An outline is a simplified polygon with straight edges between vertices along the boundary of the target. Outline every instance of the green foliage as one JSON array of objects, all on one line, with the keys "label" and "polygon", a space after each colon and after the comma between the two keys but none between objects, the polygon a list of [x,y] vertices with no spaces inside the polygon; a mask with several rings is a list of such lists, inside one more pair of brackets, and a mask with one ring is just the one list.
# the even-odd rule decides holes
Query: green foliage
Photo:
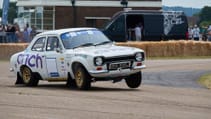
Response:
[{"label": "green foliage", "polygon": [[[17,11],[16,13],[17,9],[16,2],[10,2],[9,6],[8,15],[8,21],[9,23],[13,23],[14,18],[18,17],[17,16]],[[2,8],[0,11],[0,17],[2,17]]]},{"label": "green foliage", "polygon": [[200,23],[200,27],[206,27],[210,25],[211,25],[211,21],[203,21]]},{"label": "green foliage", "polygon": [[211,19],[211,14],[210,10],[211,12],[211,7],[205,6],[201,11],[199,16],[200,16],[201,21],[210,21]]}]

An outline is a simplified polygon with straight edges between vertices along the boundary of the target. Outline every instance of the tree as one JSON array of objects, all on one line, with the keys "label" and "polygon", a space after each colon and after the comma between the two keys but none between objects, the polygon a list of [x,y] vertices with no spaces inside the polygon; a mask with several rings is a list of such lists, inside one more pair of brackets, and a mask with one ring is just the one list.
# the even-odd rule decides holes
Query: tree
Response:
[{"label": "tree", "polygon": [[[17,19],[17,14],[16,10],[17,10],[16,2],[10,2],[8,13],[8,21],[9,23],[13,23],[13,21],[16,17]],[[2,8],[0,11],[0,17],[2,17]]]},{"label": "tree", "polygon": [[16,3],[12,2],[14,3],[10,3],[9,11],[8,12],[8,21],[9,23],[13,23],[13,21],[16,17],[17,19],[17,10]]},{"label": "tree", "polygon": [[211,14],[210,10],[211,12],[211,7],[206,6],[201,10],[200,15],[201,21],[207,21],[211,20]]},{"label": "tree", "polygon": [[211,7],[206,6],[203,8],[202,9],[199,15],[200,19],[200,27],[206,27],[210,25],[211,25],[211,14],[210,10],[211,12]]}]

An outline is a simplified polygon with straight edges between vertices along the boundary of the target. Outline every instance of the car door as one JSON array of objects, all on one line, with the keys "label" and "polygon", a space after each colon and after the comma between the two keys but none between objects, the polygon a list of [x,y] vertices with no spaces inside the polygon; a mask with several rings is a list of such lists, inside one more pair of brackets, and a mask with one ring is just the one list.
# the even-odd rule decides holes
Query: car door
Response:
[{"label": "car door", "polygon": [[[34,72],[38,72],[44,80],[45,79],[47,78],[47,73],[45,63],[46,65],[45,54],[45,49],[44,51],[45,47],[46,37],[44,36],[42,36],[38,38],[37,39],[32,46],[31,49],[27,49],[26,50],[25,52],[27,53],[28,61],[28,66],[33,69]],[[28,51],[30,50],[30,52]]]},{"label": "car door", "polygon": [[54,81],[61,80],[66,80],[67,76],[67,72],[65,64],[66,64],[65,61],[64,55],[63,51],[62,53],[63,49],[62,45],[58,37],[56,36],[49,36],[47,37],[46,50],[45,54],[46,66],[48,76],[48,80],[53,80],[51,81],[56,80]]}]

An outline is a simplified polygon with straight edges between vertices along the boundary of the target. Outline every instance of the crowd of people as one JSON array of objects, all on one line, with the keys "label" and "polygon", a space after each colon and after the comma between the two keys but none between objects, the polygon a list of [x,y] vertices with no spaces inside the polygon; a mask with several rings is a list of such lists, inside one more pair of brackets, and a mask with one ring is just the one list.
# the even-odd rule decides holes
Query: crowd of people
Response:
[{"label": "crowd of people", "polygon": [[188,30],[188,39],[191,40],[200,41],[198,40],[207,41],[211,41],[211,25],[208,26],[210,27],[206,27],[200,28],[196,25],[193,26],[195,27],[189,27]]},{"label": "crowd of people", "polygon": [[31,42],[31,41],[36,34],[36,30],[35,27],[32,26],[32,28],[27,24],[25,25],[27,26],[25,26],[23,31],[21,31],[19,25],[17,24],[9,24],[7,25],[0,25],[0,43],[16,43],[23,42],[27,43]]}]

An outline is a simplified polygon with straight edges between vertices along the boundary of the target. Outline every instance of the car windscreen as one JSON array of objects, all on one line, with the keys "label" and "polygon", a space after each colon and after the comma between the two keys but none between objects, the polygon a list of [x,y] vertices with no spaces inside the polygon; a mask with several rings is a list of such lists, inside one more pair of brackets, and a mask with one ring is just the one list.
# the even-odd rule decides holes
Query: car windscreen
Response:
[{"label": "car windscreen", "polygon": [[65,48],[67,49],[71,49],[76,48],[82,46],[89,46],[98,44],[107,42],[111,42],[110,41],[101,31],[95,29],[93,30],[84,30],[80,31],[68,32],[61,34],[61,39],[63,43]]}]

